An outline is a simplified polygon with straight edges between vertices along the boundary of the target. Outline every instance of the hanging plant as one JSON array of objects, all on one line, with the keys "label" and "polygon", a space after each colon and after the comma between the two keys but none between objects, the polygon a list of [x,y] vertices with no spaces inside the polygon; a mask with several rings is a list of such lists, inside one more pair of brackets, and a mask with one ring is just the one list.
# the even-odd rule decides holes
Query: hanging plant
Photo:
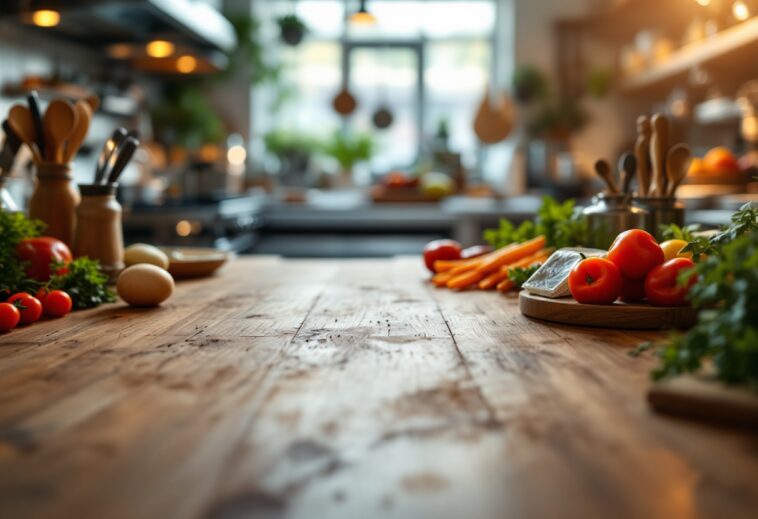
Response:
[{"label": "hanging plant", "polygon": [[284,42],[292,46],[296,46],[301,43],[304,36],[307,31],[307,27],[303,21],[296,15],[288,15],[278,19],[278,23],[281,31],[281,37]]}]

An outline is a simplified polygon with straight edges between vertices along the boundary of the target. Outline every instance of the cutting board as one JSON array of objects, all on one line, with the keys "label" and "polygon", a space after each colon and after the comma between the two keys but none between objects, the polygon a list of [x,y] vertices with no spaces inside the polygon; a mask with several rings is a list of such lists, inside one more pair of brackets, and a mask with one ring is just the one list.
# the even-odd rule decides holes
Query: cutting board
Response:
[{"label": "cutting board", "polygon": [[572,298],[553,299],[531,294],[524,290],[519,293],[519,304],[521,312],[526,316],[547,321],[566,324],[606,328],[652,330],[669,329],[673,328],[684,329],[691,327],[695,323],[696,313],[691,307],[657,307],[646,304],[633,304],[618,302],[608,305],[594,305],[580,304]]},{"label": "cutting board", "polygon": [[658,412],[724,424],[754,427],[758,427],[758,394],[745,387],[737,386],[728,386],[712,378],[693,376],[680,376],[653,384],[648,391],[648,402]]}]

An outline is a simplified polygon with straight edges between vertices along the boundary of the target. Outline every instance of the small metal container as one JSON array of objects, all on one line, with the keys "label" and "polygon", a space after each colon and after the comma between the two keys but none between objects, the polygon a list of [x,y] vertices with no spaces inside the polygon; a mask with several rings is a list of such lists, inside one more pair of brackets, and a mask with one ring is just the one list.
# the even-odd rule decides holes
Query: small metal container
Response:
[{"label": "small metal container", "polygon": [[8,212],[14,212],[18,211],[18,207],[8,191],[5,186],[5,179],[0,177],[0,210]]},{"label": "small metal container", "polygon": [[662,225],[676,224],[680,226],[684,226],[685,216],[685,208],[683,203],[674,197],[635,197],[632,202],[635,206],[645,209],[647,213],[644,228],[655,237],[659,241],[663,239],[660,227]]},{"label": "small metal container", "polygon": [[601,193],[592,198],[592,204],[583,210],[583,214],[587,217],[589,242],[586,246],[607,250],[620,232],[635,228],[644,228],[649,216],[646,208],[631,204],[629,195],[622,194],[612,195],[605,193]]}]

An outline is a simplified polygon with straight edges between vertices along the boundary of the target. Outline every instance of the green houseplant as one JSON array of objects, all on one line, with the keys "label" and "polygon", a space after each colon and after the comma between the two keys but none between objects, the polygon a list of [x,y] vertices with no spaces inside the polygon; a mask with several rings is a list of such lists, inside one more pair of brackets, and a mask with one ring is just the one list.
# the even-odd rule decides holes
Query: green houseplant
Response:
[{"label": "green houseplant", "polygon": [[352,176],[353,167],[356,163],[370,159],[374,150],[374,142],[370,135],[364,134],[348,134],[337,131],[331,139],[322,145],[321,149],[324,154],[335,159],[340,166],[342,175],[346,177]]},{"label": "green houseplant", "polygon": [[303,21],[295,14],[283,16],[277,20],[281,31],[281,39],[286,43],[292,46],[296,46],[300,44],[304,36],[307,31],[307,27]]}]

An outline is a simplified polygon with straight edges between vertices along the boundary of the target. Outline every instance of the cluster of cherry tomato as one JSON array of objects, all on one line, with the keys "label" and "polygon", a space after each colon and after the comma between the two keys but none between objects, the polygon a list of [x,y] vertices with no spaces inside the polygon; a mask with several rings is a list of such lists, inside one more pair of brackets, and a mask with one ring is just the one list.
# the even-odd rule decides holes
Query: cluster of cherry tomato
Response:
[{"label": "cluster of cherry tomato", "polygon": [[20,292],[13,295],[0,305],[0,332],[7,332],[19,325],[28,325],[40,319],[43,314],[49,317],[61,317],[69,313],[72,308],[72,299],[66,292],[59,290],[48,291],[42,289],[34,296],[26,292]]},{"label": "cluster of cherry tomato", "polygon": [[639,229],[633,229],[622,233],[615,239],[605,258],[595,257],[584,259],[574,267],[569,276],[569,288],[572,295],[578,302],[590,304],[610,304],[619,299],[626,302],[637,302],[646,299],[651,304],[657,306],[687,306],[687,295],[691,286],[698,280],[695,274],[688,277],[685,283],[680,283],[680,274],[695,267],[694,261],[685,257],[676,257],[665,262],[664,251],[651,234]]}]

